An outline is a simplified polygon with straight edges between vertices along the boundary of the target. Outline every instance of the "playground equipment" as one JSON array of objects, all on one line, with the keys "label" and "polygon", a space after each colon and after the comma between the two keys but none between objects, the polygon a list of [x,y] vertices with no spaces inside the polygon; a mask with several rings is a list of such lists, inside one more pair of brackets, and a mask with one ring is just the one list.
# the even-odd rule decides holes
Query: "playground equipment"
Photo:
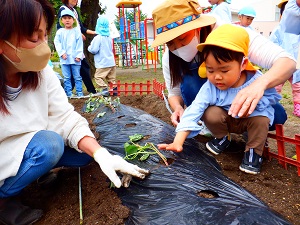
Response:
[{"label": "playground equipment", "polygon": [[[152,66],[154,70],[156,73],[157,66],[159,65],[161,69],[162,67],[162,57],[165,47],[165,45],[161,46],[159,46],[152,49],[150,47],[146,48],[146,55],[145,64],[143,64],[142,69],[147,69],[149,72],[149,70]],[[150,29],[148,29],[148,24],[152,24],[152,28],[153,38],[155,38],[155,25],[153,24],[153,20],[151,17],[150,19],[146,19],[144,20],[145,34],[145,43],[147,47],[151,43],[147,42],[149,41],[148,34],[148,30],[152,30]]]},{"label": "playground equipment", "polygon": [[[124,67],[122,68],[131,67],[136,67],[142,64],[142,69],[154,69],[155,71],[161,61],[162,55],[162,47],[156,48],[154,49],[150,47],[148,32],[147,30],[152,31],[149,33],[156,33],[148,26],[149,20],[152,26],[152,19],[146,19],[143,21],[141,21],[141,12],[139,7],[142,3],[141,1],[133,0],[126,0],[124,1],[120,1],[116,6],[119,10],[120,37],[114,39],[114,50],[116,55],[118,55],[118,61],[117,65]],[[132,14],[131,21],[127,18],[129,14],[127,9],[134,9],[129,13]],[[161,63],[159,67],[162,67]]]},{"label": "playground equipment", "polygon": [[[126,0],[124,1],[120,1],[116,6],[119,10],[120,37],[114,40],[116,53],[121,56],[121,63],[122,67],[130,67],[137,66],[143,63],[144,52],[143,52],[144,30],[143,24],[140,20],[140,10],[139,6],[143,3],[141,1],[133,0]],[[126,18],[127,14],[124,10],[129,8],[133,9],[134,21],[131,21]]]},{"label": "playground equipment", "polygon": [[[156,72],[157,67],[162,68],[162,56],[165,49],[165,45],[159,46],[155,48],[151,48],[150,38],[155,38],[155,25],[152,18],[148,18],[141,22],[141,15],[140,6],[143,2],[136,0],[122,0],[115,6],[119,9],[118,14],[120,29],[120,38],[114,38],[114,51],[116,56],[116,64],[124,68],[135,67],[142,65],[142,69],[146,69],[147,70],[152,69]],[[202,9],[204,13],[209,13],[213,7],[210,6]],[[134,21],[131,21],[127,18],[129,14],[127,9],[131,9],[134,11],[129,13],[134,15],[130,17]]]}]

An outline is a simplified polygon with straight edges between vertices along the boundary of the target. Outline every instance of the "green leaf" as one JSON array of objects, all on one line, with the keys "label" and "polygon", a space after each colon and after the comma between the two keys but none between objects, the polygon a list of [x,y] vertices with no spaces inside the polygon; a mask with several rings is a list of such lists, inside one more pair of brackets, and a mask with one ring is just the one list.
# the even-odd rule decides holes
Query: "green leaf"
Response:
[{"label": "green leaf", "polygon": [[130,141],[135,142],[141,140],[144,136],[140,134],[134,134],[136,135],[129,136]]},{"label": "green leaf", "polygon": [[103,113],[98,113],[97,118],[102,117],[107,113],[105,112],[101,112]]},{"label": "green leaf", "polygon": [[146,153],[144,153],[140,158],[139,160],[142,161],[144,161],[149,158],[150,154]]},{"label": "green leaf", "polygon": [[125,150],[126,154],[127,155],[136,154],[138,151],[139,150],[137,146],[133,145],[130,144],[126,142],[124,145]]}]

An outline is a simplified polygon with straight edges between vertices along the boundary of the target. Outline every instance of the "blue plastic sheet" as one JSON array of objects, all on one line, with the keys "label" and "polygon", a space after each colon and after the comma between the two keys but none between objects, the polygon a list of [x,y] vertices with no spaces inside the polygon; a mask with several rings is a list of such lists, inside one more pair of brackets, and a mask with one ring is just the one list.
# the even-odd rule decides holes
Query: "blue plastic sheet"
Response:
[{"label": "blue plastic sheet", "polygon": [[[165,156],[173,161],[168,167],[161,163],[159,156],[152,156],[144,162],[137,161],[131,161],[141,167],[150,169],[151,173],[145,180],[133,179],[129,188],[122,188],[116,190],[124,205],[128,206],[132,213],[125,223],[138,225],[151,224],[172,224],[189,225],[198,224],[229,225],[271,224],[269,225],[290,224],[283,217],[271,209],[256,197],[244,189],[222,174],[219,166],[215,159],[206,152],[204,144],[196,142],[194,139],[188,139],[185,143],[183,152],[177,153],[162,151]],[[156,145],[160,143],[170,143],[173,139],[175,135],[175,128],[143,111],[127,106],[121,104],[114,114],[107,106],[100,107],[98,112],[107,112],[104,116],[93,120],[96,125],[96,130],[100,135],[100,144],[109,149],[111,153],[125,156],[124,145],[129,139],[129,135],[140,134],[147,136],[149,135],[149,139],[139,144],[143,145],[147,142],[151,142]],[[213,198],[200,197],[199,192],[211,193]]]}]

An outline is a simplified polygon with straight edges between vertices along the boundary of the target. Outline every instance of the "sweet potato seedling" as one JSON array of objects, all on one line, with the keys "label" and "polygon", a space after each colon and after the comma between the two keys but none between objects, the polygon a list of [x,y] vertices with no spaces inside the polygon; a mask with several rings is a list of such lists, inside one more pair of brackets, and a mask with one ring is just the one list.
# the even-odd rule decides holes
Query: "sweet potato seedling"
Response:
[{"label": "sweet potato seedling", "polygon": [[[85,112],[92,112],[96,110],[101,104],[103,104],[107,107],[108,107],[113,111],[111,112],[115,112],[116,108],[119,106],[120,102],[120,98],[118,97],[113,100],[112,99],[111,97],[98,96],[94,96],[90,95],[90,96],[86,102],[85,101],[86,105]],[[101,117],[105,115],[105,112],[100,112],[97,116],[97,117]]]},{"label": "sweet potato seedling", "polygon": [[134,134],[136,135],[129,136],[129,141],[124,144],[125,152],[126,154],[125,159],[130,160],[137,159],[141,161],[144,161],[150,157],[148,156],[155,154],[159,155],[161,159],[162,159],[166,166],[168,166],[168,163],[166,157],[157,149],[153,143],[151,143],[147,142],[144,146],[138,145],[140,144],[136,143],[144,138],[144,136],[140,134]]}]

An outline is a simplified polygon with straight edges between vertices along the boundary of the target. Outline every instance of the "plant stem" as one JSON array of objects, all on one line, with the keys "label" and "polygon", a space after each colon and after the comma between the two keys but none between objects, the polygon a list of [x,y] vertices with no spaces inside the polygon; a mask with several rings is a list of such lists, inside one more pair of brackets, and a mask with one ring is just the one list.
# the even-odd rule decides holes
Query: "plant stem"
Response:
[{"label": "plant stem", "polygon": [[167,167],[169,165],[165,156],[161,153],[160,152],[154,145],[153,143],[147,143],[151,145],[153,150],[159,155],[164,162]]},{"label": "plant stem", "polygon": [[82,201],[81,186],[81,181],[80,166],[79,169],[79,203],[80,217],[80,224],[83,224],[83,218],[82,205]]}]

